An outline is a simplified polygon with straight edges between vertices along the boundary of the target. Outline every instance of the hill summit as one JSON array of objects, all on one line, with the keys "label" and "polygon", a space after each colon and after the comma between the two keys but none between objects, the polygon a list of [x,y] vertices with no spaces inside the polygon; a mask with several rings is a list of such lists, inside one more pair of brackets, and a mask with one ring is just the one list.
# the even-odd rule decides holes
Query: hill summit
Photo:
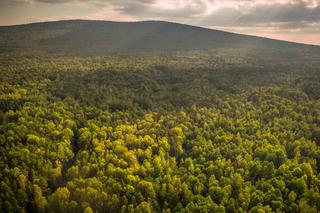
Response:
[{"label": "hill summit", "polygon": [[216,51],[222,48],[234,48],[238,49],[251,47],[264,49],[269,48],[308,47],[312,46],[298,44],[251,36],[242,35],[176,23],[157,21],[128,22],[95,21],[83,20],[66,20],[68,21],[47,22],[13,26],[4,26],[0,27],[0,52],[22,51],[26,52],[33,51],[39,51],[47,53],[62,54],[94,54],[103,55],[113,53],[167,53],[196,50],[199,51]]}]

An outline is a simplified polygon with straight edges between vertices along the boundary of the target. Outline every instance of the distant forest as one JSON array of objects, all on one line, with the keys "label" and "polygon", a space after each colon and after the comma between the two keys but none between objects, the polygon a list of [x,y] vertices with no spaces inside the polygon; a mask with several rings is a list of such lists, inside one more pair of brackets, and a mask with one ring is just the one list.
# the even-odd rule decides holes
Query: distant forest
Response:
[{"label": "distant forest", "polygon": [[[303,45],[227,33],[171,23],[146,22],[122,25],[116,23],[73,21],[6,27],[0,28],[0,212],[224,212],[318,212],[320,208],[320,47]],[[152,36],[145,36],[152,31]]]}]

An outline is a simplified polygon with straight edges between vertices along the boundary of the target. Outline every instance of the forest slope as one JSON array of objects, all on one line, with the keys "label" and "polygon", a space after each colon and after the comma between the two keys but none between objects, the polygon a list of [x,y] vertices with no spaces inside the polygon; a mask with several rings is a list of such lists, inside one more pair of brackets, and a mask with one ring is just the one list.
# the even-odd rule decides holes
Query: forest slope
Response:
[{"label": "forest slope", "polygon": [[72,20],[70,21],[48,22],[14,26],[6,26],[0,27],[0,48],[1,52],[14,51],[43,51],[44,53],[67,54],[95,54],[128,53],[132,52],[141,54],[144,50],[148,53],[168,53],[190,50],[215,51],[226,48],[257,48],[262,51],[274,48],[280,50],[293,48],[320,50],[310,45],[304,45],[269,39],[230,33],[198,27],[174,23],[157,21],[131,22],[85,21],[87,20]]}]

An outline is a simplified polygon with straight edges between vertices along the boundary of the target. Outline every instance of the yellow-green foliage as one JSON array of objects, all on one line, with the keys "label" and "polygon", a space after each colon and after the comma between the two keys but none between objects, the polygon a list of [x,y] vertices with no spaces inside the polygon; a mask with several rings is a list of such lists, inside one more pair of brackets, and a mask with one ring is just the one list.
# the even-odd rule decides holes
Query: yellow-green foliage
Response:
[{"label": "yellow-green foliage", "polygon": [[[222,54],[191,52],[170,57],[159,56],[123,58],[109,57],[34,57],[2,56],[0,72],[0,212],[230,212],[315,212],[320,209],[320,143],[319,60],[302,60],[298,63],[282,57],[269,58],[227,57]],[[273,59],[273,65],[266,62]]]}]

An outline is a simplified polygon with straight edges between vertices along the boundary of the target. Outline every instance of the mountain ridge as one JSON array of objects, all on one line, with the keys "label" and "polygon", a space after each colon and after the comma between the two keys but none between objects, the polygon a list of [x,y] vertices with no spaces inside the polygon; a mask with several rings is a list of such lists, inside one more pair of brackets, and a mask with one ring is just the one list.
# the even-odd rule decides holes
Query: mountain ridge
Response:
[{"label": "mountain ridge", "polygon": [[303,48],[316,50],[320,50],[320,46],[272,39],[269,38],[246,35],[189,25],[172,22],[149,20],[151,21],[127,22],[122,22],[95,20],[89,20],[78,19],[74,20],[64,20],[48,22],[42,22],[18,25],[6,26],[0,26],[0,52],[31,51],[38,51],[50,54],[71,54],[102,55],[118,53],[158,53],[160,52],[168,54],[184,51],[219,51],[222,49],[231,48],[239,50],[248,49],[258,49],[261,51],[273,49],[272,51],[278,51],[282,48]]},{"label": "mountain ridge", "polygon": [[83,22],[92,23],[96,22],[97,23],[102,23],[123,24],[135,24],[152,23],[156,23],[171,24],[183,26],[188,27],[196,28],[200,30],[203,30],[219,32],[236,35],[245,36],[255,38],[265,39],[274,41],[290,43],[291,44],[305,45],[308,46],[320,47],[320,45],[297,42],[278,39],[268,37],[251,35],[228,31],[215,29],[206,27],[188,24],[176,22],[159,20],[153,20],[131,21],[121,21],[103,20],[81,19],[63,19],[61,20],[48,21],[34,22],[26,23],[11,25],[0,25],[0,29],[3,28],[28,27],[26,26],[42,25],[55,24],[62,23]]}]

